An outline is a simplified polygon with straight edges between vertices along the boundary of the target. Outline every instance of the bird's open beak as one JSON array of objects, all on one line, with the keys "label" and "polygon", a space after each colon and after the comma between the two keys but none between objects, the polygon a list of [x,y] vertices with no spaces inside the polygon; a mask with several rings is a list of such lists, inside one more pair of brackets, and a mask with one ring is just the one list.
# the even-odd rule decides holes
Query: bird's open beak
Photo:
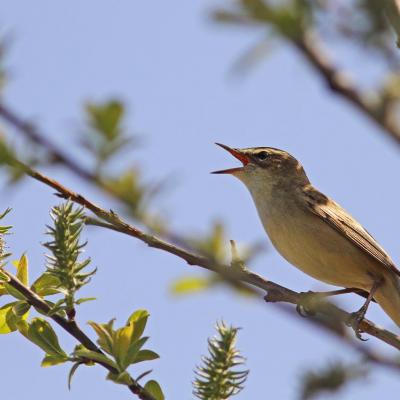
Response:
[{"label": "bird's open beak", "polygon": [[218,143],[215,144],[230,152],[235,158],[236,158],[242,162],[243,166],[241,167],[234,168],[222,170],[214,171],[210,173],[215,174],[233,174],[237,172],[242,170],[244,166],[246,166],[249,162],[250,161],[247,155],[244,154],[237,149],[233,149],[225,145]]}]

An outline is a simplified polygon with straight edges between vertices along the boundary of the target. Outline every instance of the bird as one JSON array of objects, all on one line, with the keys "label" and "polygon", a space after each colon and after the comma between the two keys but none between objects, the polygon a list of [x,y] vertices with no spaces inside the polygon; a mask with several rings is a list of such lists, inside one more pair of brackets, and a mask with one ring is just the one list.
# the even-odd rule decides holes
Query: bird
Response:
[{"label": "bird", "polygon": [[352,324],[359,338],[360,326],[371,301],[376,301],[395,324],[400,327],[400,272],[390,257],[362,225],[337,203],[316,189],[311,183],[301,163],[286,151],[271,147],[233,148],[220,143],[215,143],[240,160],[243,166],[211,172],[215,174],[229,174],[243,182],[251,194],[263,226],[276,250],[291,264],[310,276],[325,283],[354,291],[367,298],[358,312],[352,313],[353,319]]}]

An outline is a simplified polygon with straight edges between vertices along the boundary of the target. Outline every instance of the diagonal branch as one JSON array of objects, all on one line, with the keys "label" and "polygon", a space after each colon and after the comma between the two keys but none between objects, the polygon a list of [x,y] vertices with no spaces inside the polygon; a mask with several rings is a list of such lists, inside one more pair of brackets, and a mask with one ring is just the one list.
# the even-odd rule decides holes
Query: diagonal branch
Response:
[{"label": "diagonal branch", "polygon": [[[75,320],[68,320],[57,314],[50,314],[51,310],[50,306],[39,296],[28,287],[21,282],[14,276],[8,272],[2,269],[2,271],[9,279],[8,284],[11,286],[24,296],[28,303],[38,310],[46,314],[79,342],[87,348],[100,354],[103,354],[97,345],[80,329]],[[136,381],[131,377],[133,383],[128,386],[130,392],[136,395],[140,400],[155,400],[155,398],[150,394]],[[118,371],[109,365],[96,360],[97,364],[101,365],[113,374],[118,374]]]},{"label": "diagonal branch", "polygon": [[316,35],[306,31],[302,37],[294,39],[294,38],[289,39],[302,54],[315,70],[323,79],[331,90],[349,102],[382,129],[390,137],[398,144],[400,144],[400,127],[390,105],[370,98],[353,84],[349,78],[333,64],[326,52],[318,42]]},{"label": "diagonal branch", "polygon": [[[99,176],[84,168],[41,132],[34,126],[20,117],[9,107],[0,100],[0,117],[14,128],[21,134],[30,141],[42,147],[52,159],[60,163],[76,176],[91,185],[93,185],[122,204],[129,207],[130,203],[115,190],[113,186]],[[163,235],[173,242],[187,248],[191,247],[183,238],[173,233],[164,230]],[[140,220],[138,221],[146,226],[146,221]]]},{"label": "diagonal branch", "polygon": [[67,166],[69,170],[84,180],[93,183],[97,183],[98,179],[96,175],[86,170],[82,167],[59,148],[44,135],[41,134],[35,127],[35,126],[23,120],[15,113],[1,102],[0,103],[0,114],[1,118],[27,137],[33,142],[37,144],[46,150],[48,154],[54,161],[59,162]]},{"label": "diagonal branch", "polygon": [[[247,270],[233,269],[225,265],[216,265],[214,261],[164,240],[154,235],[148,234],[124,221],[115,212],[105,210],[81,195],[62,185],[53,179],[18,161],[14,160],[25,172],[33,178],[56,190],[57,194],[61,197],[69,199],[85,207],[94,213],[100,220],[88,218],[87,223],[107,228],[137,238],[151,247],[165,251],[182,259],[190,265],[196,265],[219,274],[230,283],[250,285],[260,295],[259,289],[268,294],[264,297],[267,302],[281,302],[299,305],[302,301],[302,295],[278,284],[265,279],[259,275]],[[59,160],[74,173],[92,184],[101,185],[100,181],[82,168],[44,137],[30,125],[25,123],[7,108],[0,103],[0,115],[27,137],[44,147],[54,158]],[[334,333],[360,352],[369,359],[380,364],[398,367],[397,363],[393,364],[390,360],[382,361],[378,355],[371,353],[346,336],[343,326],[350,318],[350,314],[328,302],[321,302],[315,305],[317,312],[325,318],[325,319],[306,319]],[[400,338],[393,333],[377,326],[372,322],[364,319],[360,325],[361,330],[400,350]],[[340,87],[340,92],[346,86],[343,80],[338,78],[333,68],[321,58],[317,58],[318,63],[324,68],[327,79],[335,86]],[[360,107],[367,108],[369,103],[364,104],[354,89],[347,87],[347,96],[356,104],[360,104]],[[326,318],[333,319],[334,324],[326,324]],[[311,54],[316,54],[307,47]]]},{"label": "diagonal branch", "polygon": [[[149,234],[127,223],[111,210],[107,211],[83,196],[62,185],[58,182],[29,167],[25,166],[26,173],[35,179],[55,189],[59,196],[73,201],[83,206],[95,214],[101,221],[89,219],[89,223],[94,224],[137,238],[151,247],[159,249],[174,255],[185,261],[188,265],[195,265],[217,273],[230,282],[239,282],[250,285],[254,289],[266,292],[265,300],[269,302],[283,302],[297,305],[302,303],[302,295],[271,281],[265,279],[259,275],[246,269],[242,270],[224,265],[217,265],[213,260],[174,245],[154,235]],[[400,340],[399,336],[376,325],[365,318],[359,326],[362,331],[377,338],[400,351]],[[317,302],[316,311],[326,319],[330,319],[338,326],[332,327],[333,331],[350,319],[350,314],[328,302]]]}]

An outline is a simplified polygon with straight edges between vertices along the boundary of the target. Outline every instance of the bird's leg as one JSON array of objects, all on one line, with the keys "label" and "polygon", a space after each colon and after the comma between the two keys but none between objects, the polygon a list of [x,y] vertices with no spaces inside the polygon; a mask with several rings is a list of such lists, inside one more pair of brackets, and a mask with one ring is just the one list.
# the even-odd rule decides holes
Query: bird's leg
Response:
[{"label": "bird's leg", "polygon": [[353,288],[344,288],[344,289],[322,292],[315,292],[311,291],[305,292],[299,292],[300,298],[300,302],[297,304],[296,309],[299,314],[304,317],[311,316],[315,314],[312,310],[312,304],[316,301],[318,301],[323,298],[333,296],[350,293],[355,293],[359,292],[359,289]]},{"label": "bird's leg", "polygon": [[364,303],[360,309],[356,312],[352,313],[347,324],[353,328],[355,332],[357,337],[361,340],[367,340],[362,338],[361,333],[360,327],[359,327],[361,322],[364,318],[369,306],[370,302],[372,301],[375,294],[382,282],[382,278],[374,281],[370,291]]},{"label": "bird's leg", "polygon": [[327,297],[344,294],[351,293],[357,293],[359,290],[355,288],[344,288],[344,289],[322,292],[315,292],[311,291],[305,292],[300,292],[301,297],[302,296],[314,296]]}]

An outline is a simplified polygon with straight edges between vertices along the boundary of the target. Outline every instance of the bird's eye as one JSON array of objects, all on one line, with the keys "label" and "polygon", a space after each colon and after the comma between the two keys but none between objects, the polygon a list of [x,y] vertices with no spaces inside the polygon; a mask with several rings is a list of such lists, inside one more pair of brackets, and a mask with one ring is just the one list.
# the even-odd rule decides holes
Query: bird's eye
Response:
[{"label": "bird's eye", "polygon": [[268,153],[266,151],[262,151],[258,153],[257,153],[256,157],[260,160],[263,161],[267,159],[268,157]]}]

